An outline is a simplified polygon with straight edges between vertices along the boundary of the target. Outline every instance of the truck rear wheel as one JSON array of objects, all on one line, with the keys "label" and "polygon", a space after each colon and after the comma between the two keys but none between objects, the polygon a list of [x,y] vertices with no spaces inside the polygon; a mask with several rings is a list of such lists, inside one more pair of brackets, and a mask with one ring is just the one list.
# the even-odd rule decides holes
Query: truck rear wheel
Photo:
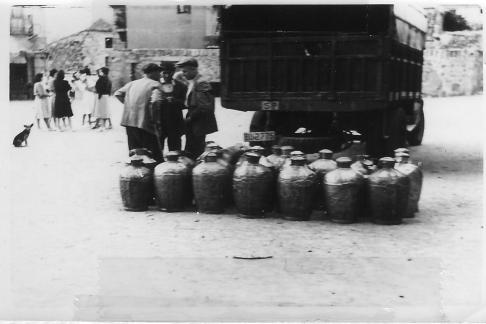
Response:
[{"label": "truck rear wheel", "polygon": [[425,123],[424,113],[423,108],[423,101],[414,103],[414,107],[413,116],[406,126],[407,130],[406,132],[409,145],[415,146],[417,145],[421,145],[424,133]]},{"label": "truck rear wheel", "polygon": [[265,112],[261,111],[256,111],[253,115],[253,116],[250,123],[250,132],[255,132],[264,131],[266,122],[266,117]]}]

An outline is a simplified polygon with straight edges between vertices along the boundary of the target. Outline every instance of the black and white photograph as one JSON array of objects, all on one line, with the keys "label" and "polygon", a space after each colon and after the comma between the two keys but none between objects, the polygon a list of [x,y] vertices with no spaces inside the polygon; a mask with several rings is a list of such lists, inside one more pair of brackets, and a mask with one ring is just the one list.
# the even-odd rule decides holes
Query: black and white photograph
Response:
[{"label": "black and white photograph", "polygon": [[0,4],[4,75],[0,84],[3,111],[0,200],[0,321],[121,322],[250,322],[486,323],[486,297],[483,162],[485,102],[483,94],[484,3],[469,1],[303,1],[112,1],[108,0],[30,1],[14,0]]}]

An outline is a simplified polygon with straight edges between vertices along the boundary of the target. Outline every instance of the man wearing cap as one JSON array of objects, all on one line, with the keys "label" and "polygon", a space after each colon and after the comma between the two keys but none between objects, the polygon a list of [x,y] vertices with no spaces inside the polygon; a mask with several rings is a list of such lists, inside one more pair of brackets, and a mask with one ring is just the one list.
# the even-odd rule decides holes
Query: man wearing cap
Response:
[{"label": "man wearing cap", "polygon": [[204,151],[206,135],[218,131],[214,110],[214,98],[211,93],[211,84],[202,75],[198,73],[198,63],[196,59],[192,58],[186,58],[175,64],[180,68],[181,72],[174,75],[175,79],[185,83],[187,87],[185,102],[188,112],[185,119],[186,130],[186,142],[185,151],[190,153],[195,159]]},{"label": "man wearing cap", "polygon": [[115,92],[114,96],[125,105],[120,124],[126,128],[129,150],[136,148],[146,148],[152,151],[155,159],[159,162],[163,161],[162,150],[158,136],[159,121],[155,115],[158,115],[154,110],[155,105],[153,105],[160,93],[160,83],[159,83],[161,68],[157,64],[149,63],[143,67],[144,77],[130,82]]},{"label": "man wearing cap", "polygon": [[182,82],[174,80],[173,77],[175,70],[175,65],[171,62],[161,62],[162,76],[161,80],[160,107],[161,141],[162,147],[166,137],[169,151],[174,151],[181,150],[181,137],[184,133],[184,124],[182,111],[185,107],[184,104],[186,91],[186,87]]}]

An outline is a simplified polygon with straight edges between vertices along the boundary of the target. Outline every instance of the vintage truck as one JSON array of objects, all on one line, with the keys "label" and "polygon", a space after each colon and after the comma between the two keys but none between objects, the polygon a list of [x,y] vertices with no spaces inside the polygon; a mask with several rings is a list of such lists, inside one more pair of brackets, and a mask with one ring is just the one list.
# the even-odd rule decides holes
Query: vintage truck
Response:
[{"label": "vintage truck", "polygon": [[337,151],[347,148],[357,140],[365,142],[367,152],[373,156],[390,155],[395,148],[407,145],[421,145],[425,123],[421,93],[423,54],[427,24],[426,16],[421,9],[410,5],[233,5],[221,7],[219,13],[220,31],[221,103],[224,108],[255,112],[244,140],[252,142],[289,144],[309,153],[327,147]]}]

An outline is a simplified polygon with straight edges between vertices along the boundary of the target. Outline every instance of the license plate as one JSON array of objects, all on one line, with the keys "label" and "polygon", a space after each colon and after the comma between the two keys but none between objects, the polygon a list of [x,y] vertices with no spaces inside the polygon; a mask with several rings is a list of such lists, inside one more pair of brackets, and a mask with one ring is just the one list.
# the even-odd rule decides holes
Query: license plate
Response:
[{"label": "license plate", "polygon": [[279,102],[277,101],[262,101],[261,104],[261,109],[267,111],[274,111],[279,110]]},{"label": "license plate", "polygon": [[244,135],[244,140],[245,142],[262,141],[274,141],[275,139],[275,132],[273,131],[269,131],[265,132],[245,132]]}]

